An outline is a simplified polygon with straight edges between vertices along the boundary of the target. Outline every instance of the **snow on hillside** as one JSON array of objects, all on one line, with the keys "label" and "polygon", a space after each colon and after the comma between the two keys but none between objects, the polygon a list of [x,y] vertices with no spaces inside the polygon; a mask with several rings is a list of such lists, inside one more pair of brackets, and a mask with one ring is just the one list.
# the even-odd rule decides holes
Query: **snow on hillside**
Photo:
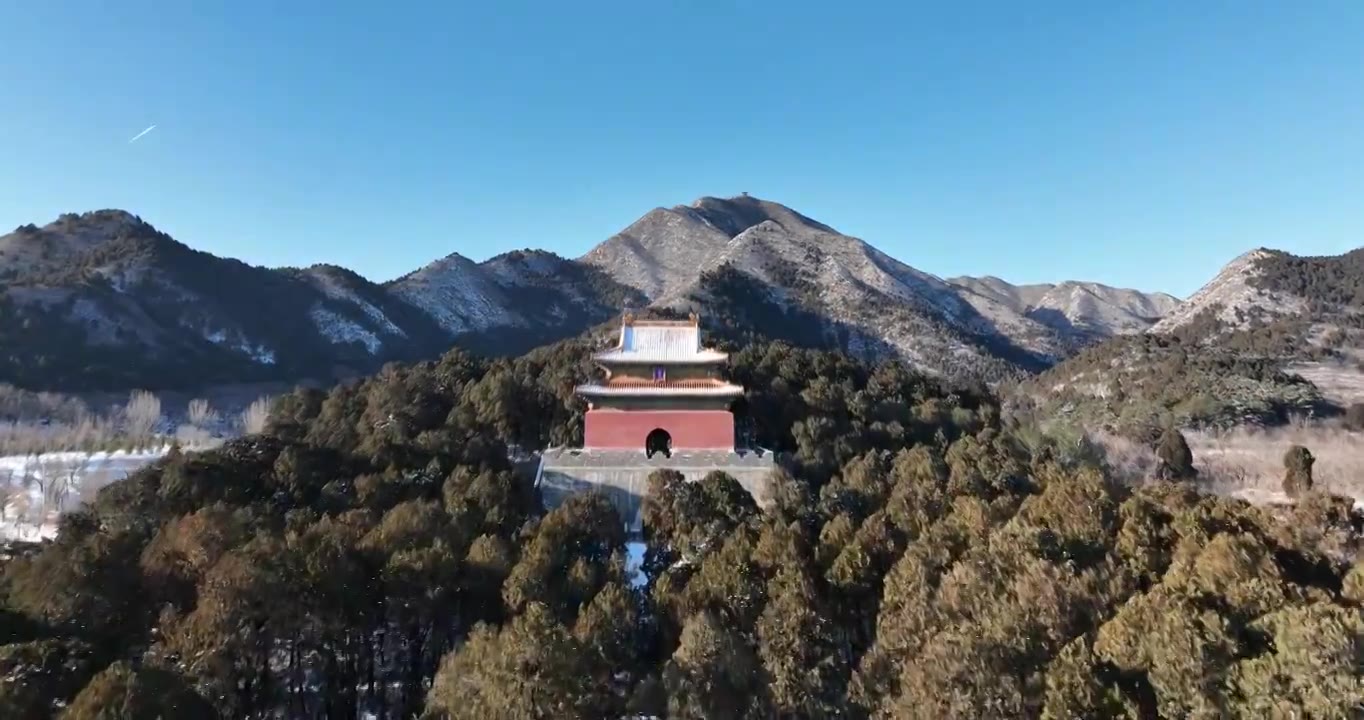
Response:
[{"label": "snow on hillside", "polygon": [[357,342],[363,343],[370,354],[377,354],[383,346],[383,342],[372,332],[349,319],[316,304],[309,312],[309,315],[323,335],[333,342],[339,344]]},{"label": "snow on hillside", "polygon": [[484,329],[496,326],[521,324],[519,319],[511,313],[495,282],[485,276],[478,265],[460,255],[450,255],[392,283],[388,288],[400,298],[430,315],[441,327],[453,334]]},{"label": "snow on hillside", "polygon": [[724,251],[732,236],[718,229],[694,208],[680,206],[669,209],[656,208],[619,233],[593,248],[578,260],[601,269],[616,281],[640,291],[652,301],[678,296],[695,282],[700,272],[717,264],[718,256]]},{"label": "snow on hillside", "polygon": [[1203,312],[1213,312],[1223,322],[1232,327],[1244,327],[1248,320],[1257,315],[1291,315],[1306,310],[1302,299],[1254,287],[1251,281],[1262,273],[1256,265],[1270,254],[1264,250],[1254,250],[1241,255],[1225,266],[1217,276],[1149,330],[1153,333],[1168,333],[1188,324]]},{"label": "snow on hillside", "polygon": [[319,271],[307,274],[315,286],[331,299],[345,302],[355,305],[367,316],[378,324],[383,332],[397,336],[406,337],[406,333],[389,319],[381,309],[365,300],[344,285],[334,276],[326,272]]},{"label": "snow on hillside", "polygon": [[92,497],[102,487],[123,478],[162,457],[169,451],[169,445],[148,451],[78,452],[61,452],[27,455],[0,456],[0,540],[23,540],[34,541],[55,536],[59,514],[80,506],[85,498]]},{"label": "snow on hillside", "polygon": [[227,331],[223,330],[208,331],[204,330],[203,337],[208,341],[221,346],[230,347],[246,355],[259,364],[272,365],[276,362],[275,352],[263,345],[255,345],[244,339],[239,339],[234,343],[230,341]]},{"label": "snow on hillside", "polygon": [[983,315],[993,318],[999,314],[986,304],[991,301],[1021,315],[1065,333],[1086,332],[1107,336],[1143,332],[1159,319],[1173,312],[1181,302],[1168,294],[1110,287],[1099,283],[1070,281],[1053,284],[1014,285],[994,276],[950,278],[948,282],[963,291],[964,299],[976,306]]}]

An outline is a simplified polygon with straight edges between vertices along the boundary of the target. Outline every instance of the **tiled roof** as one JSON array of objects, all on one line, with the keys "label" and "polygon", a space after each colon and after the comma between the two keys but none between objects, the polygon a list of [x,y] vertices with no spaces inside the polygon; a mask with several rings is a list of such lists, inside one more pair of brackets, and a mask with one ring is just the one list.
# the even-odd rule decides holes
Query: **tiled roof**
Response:
[{"label": "tiled roof", "polygon": [[606,387],[614,388],[710,388],[728,385],[722,381],[711,378],[704,378],[656,381],[638,378],[614,377],[607,381]]},{"label": "tiled roof", "polygon": [[598,354],[596,359],[603,360],[670,363],[679,362],[717,361],[725,359],[726,355],[717,351],[701,348],[699,327],[695,323],[663,322],[637,322],[622,325],[620,342],[617,348]]}]

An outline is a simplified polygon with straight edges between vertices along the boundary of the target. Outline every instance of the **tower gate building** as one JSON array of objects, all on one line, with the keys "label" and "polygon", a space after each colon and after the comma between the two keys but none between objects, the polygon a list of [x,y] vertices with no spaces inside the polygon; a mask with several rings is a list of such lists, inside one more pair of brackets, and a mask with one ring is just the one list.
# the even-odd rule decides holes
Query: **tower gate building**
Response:
[{"label": "tower gate building", "polygon": [[577,392],[589,405],[584,417],[584,447],[551,449],[543,453],[535,481],[547,506],[555,506],[569,493],[595,488],[607,491],[631,530],[639,531],[639,505],[647,489],[647,478],[655,469],[676,469],[692,482],[717,469],[734,476],[760,503],[765,503],[767,479],[774,466],[773,453],[737,447],[732,404],[745,390],[721,377],[727,354],[701,346],[699,320],[694,314],[685,321],[638,320],[628,313],[623,318],[618,346],[594,356],[604,372],[604,379],[577,387]]}]

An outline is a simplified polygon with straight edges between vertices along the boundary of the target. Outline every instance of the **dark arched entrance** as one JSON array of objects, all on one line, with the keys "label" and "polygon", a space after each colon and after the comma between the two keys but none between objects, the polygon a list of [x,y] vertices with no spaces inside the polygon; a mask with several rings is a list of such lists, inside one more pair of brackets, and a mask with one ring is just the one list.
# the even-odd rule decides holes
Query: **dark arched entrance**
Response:
[{"label": "dark arched entrance", "polygon": [[646,457],[652,457],[657,453],[661,453],[666,457],[671,457],[671,436],[667,431],[661,428],[656,428],[647,435],[645,445]]}]

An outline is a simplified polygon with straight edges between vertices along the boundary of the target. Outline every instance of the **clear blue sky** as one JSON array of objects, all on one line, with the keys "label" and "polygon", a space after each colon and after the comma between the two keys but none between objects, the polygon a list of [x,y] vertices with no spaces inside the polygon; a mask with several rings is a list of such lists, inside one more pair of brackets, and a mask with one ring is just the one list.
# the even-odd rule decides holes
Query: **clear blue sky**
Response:
[{"label": "clear blue sky", "polygon": [[[383,281],[453,251],[479,260],[509,249],[538,246],[575,257],[654,207],[743,191],[782,202],[939,276],[991,273],[1019,283],[1077,278],[1187,294],[1236,254],[1259,245],[1327,255],[1364,245],[1364,2],[1091,2],[911,3],[704,1],[399,3],[235,0],[83,2],[5,2],[0,15],[5,60],[0,65],[0,228],[50,221],[63,211],[127,208],[192,246],[268,266],[334,262]],[[157,129],[130,145],[128,140],[152,123]]]}]

